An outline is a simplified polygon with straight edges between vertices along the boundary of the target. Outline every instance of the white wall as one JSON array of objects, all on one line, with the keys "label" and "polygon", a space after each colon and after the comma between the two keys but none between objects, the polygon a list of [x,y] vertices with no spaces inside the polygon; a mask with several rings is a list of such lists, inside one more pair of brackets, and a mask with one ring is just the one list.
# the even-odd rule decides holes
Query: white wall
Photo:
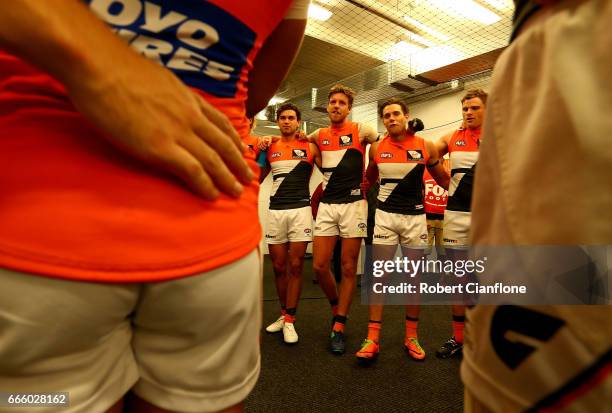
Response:
[{"label": "white wall", "polygon": [[[410,118],[419,117],[425,124],[425,130],[417,134],[425,139],[436,140],[445,134],[456,129],[461,124],[461,99],[467,89],[479,87],[488,92],[489,79],[465,84],[465,88],[454,93],[438,97],[409,106]],[[377,102],[353,107],[351,119],[356,122],[362,122],[377,128],[380,133],[384,133],[384,128],[378,118]],[[265,234],[268,207],[272,181],[270,174],[261,185],[259,199],[259,210],[260,220]],[[310,183],[311,194],[322,180],[320,172],[315,168]],[[266,255],[268,252],[266,243],[262,240],[261,245],[262,250]],[[310,244],[307,252],[312,252]]]}]

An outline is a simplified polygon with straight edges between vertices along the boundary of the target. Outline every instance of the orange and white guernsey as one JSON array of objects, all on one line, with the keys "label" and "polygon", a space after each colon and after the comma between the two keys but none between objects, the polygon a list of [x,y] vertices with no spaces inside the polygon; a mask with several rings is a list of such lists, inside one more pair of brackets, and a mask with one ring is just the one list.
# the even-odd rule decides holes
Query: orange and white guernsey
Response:
[{"label": "orange and white guernsey", "polygon": [[[258,215],[258,183],[252,182],[238,200],[223,195],[215,202],[206,201],[190,192],[177,179],[138,162],[115,149],[73,107],[63,86],[50,76],[9,53],[0,51],[0,257],[0,266],[24,272],[78,280],[112,282],[132,282],[165,280],[207,271],[239,259],[257,247],[261,237]],[[136,50],[172,71],[186,84],[227,115],[242,138],[248,136],[248,123],[245,115],[246,83],[255,58],[263,43],[289,11],[292,1],[274,0],[241,2],[232,0],[123,0],[111,2],[86,1],[95,13]],[[121,70],[121,62],[116,62],[116,70]]]},{"label": "orange and white guernsey", "polygon": [[424,139],[408,133],[403,141],[395,141],[387,135],[379,142],[374,160],[378,166],[380,185],[377,208],[385,212],[412,215],[424,214],[423,195],[423,175],[429,158]]},{"label": "orange and white guernsey", "polygon": [[309,142],[295,139],[288,141],[283,141],[282,139],[270,145],[267,155],[267,159],[271,166],[271,170],[273,181],[271,192],[269,208],[275,210],[301,208],[310,206],[310,198],[309,183],[313,168],[313,155],[309,146]]},{"label": "orange and white guernsey", "polygon": [[364,159],[365,149],[359,139],[359,123],[347,122],[340,128],[321,128],[318,133],[317,144],[321,152],[323,179],[323,195],[321,202],[332,204],[349,203],[362,199],[361,184],[364,178]]},{"label": "orange and white guernsey", "polygon": [[475,172],[476,164],[478,160],[481,129],[459,129],[453,133],[449,142],[448,149],[450,159],[451,177],[449,185],[449,194],[446,210],[453,211],[470,212],[473,187],[473,181]]}]

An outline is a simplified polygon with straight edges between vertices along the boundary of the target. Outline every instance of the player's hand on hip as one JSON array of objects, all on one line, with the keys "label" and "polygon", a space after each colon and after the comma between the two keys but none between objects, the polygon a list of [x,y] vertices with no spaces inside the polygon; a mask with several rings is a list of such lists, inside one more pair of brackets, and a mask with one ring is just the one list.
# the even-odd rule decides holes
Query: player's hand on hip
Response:
[{"label": "player's hand on hip", "polygon": [[197,194],[208,199],[214,199],[219,196],[219,191],[236,197],[241,194],[243,187],[240,183],[248,184],[255,176],[242,156],[244,145],[226,116],[186,86],[171,72],[135,54],[128,62],[122,62],[120,69],[88,79],[81,79],[68,85],[69,93],[76,108],[103,132],[106,139],[119,149],[149,164],[165,170],[179,177]]}]

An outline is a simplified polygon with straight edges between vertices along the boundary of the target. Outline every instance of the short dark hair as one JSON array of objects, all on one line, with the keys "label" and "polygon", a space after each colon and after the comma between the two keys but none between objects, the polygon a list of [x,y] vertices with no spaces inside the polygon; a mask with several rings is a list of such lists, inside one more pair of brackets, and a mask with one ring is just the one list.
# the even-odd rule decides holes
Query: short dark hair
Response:
[{"label": "short dark hair", "polygon": [[469,99],[476,98],[480,98],[480,99],[485,106],[487,104],[486,103],[488,95],[483,89],[471,89],[466,92],[466,93],[462,99],[461,98],[461,103],[462,103]]},{"label": "short dark hair", "polygon": [[407,105],[401,100],[396,98],[391,98],[382,103],[382,104],[379,108],[379,114],[382,119],[383,115],[384,108],[390,105],[395,104],[399,105],[401,107],[403,114],[407,114],[409,113]]},{"label": "short dark hair", "polygon": [[297,106],[291,103],[283,103],[283,104],[279,106],[276,112],[276,120],[278,121],[279,118],[282,112],[288,110],[293,110],[295,113],[298,121],[301,121],[301,115],[300,111]]},{"label": "short dark hair", "polygon": [[337,84],[331,87],[329,94],[328,92],[328,102],[329,100],[333,94],[340,93],[344,94],[348,99],[349,107],[352,107],[353,101],[354,101],[355,91],[349,87],[339,84]]}]

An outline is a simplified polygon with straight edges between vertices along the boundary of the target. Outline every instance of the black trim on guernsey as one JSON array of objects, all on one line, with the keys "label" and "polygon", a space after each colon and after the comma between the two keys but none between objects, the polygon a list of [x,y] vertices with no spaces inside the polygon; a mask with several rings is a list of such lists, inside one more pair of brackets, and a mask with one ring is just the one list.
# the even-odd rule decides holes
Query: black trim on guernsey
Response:
[{"label": "black trim on guernsey", "polygon": [[[363,179],[364,166],[363,161],[363,155],[358,149],[352,148],[348,148],[340,161],[335,168],[332,168],[332,173],[328,181],[322,196],[321,202],[331,204],[351,203],[363,199],[361,188],[361,183]],[[352,191],[358,191],[358,195],[352,195]],[[329,171],[330,168],[325,168],[321,171]]]},{"label": "black trim on guernsey", "polygon": [[270,197],[270,204],[269,209],[276,210],[280,210],[302,208],[310,205],[310,199],[309,182],[312,171],[312,164],[305,161],[301,161],[288,173],[283,173],[275,175],[273,180],[279,179],[284,176],[284,180],[279,185],[274,195]]},{"label": "black trim on guernsey", "polygon": [[440,161],[439,160],[435,160],[437,161],[432,164],[429,164],[425,166],[428,168],[432,168],[439,164]]},{"label": "black trim on guernsey", "polygon": [[402,182],[403,179],[397,178],[384,178],[383,180],[382,178],[380,184],[383,185],[387,184],[388,183],[398,183]]},{"label": "black trim on guernsey", "polygon": [[577,390],[591,379],[597,376],[597,374],[611,367],[612,361],[612,348],[611,348],[591,365],[570,380],[561,387],[552,393],[548,395],[533,405],[530,409],[526,410],[526,413],[534,413],[553,406],[566,396]]},{"label": "black trim on guernsey", "polygon": [[476,163],[470,168],[459,168],[451,170],[451,176],[457,173],[466,173],[459,182],[457,187],[452,196],[449,195],[446,209],[450,211],[467,212],[471,212],[471,203],[475,170],[477,163]]},{"label": "black trim on guernsey", "polygon": [[515,6],[515,11],[513,17],[513,28],[511,36],[510,41],[513,41],[516,37],[521,28],[531,16],[537,12],[542,6],[535,1],[531,0],[514,0]]},{"label": "black trim on guernsey", "polygon": [[457,173],[467,173],[471,172],[472,168],[457,168],[451,170],[451,176],[455,175]]},{"label": "black trim on guernsey", "polygon": [[[418,164],[401,179],[386,178],[381,180],[381,186],[387,183],[398,183],[384,202],[379,199],[378,208],[385,212],[394,213],[405,215],[417,215],[424,214],[423,195],[424,186],[423,181],[423,175],[425,168],[425,164]],[[420,205],[420,208],[415,208]]]},{"label": "black trim on guernsey", "polygon": [[289,176],[289,173],[282,173],[274,175],[273,176],[273,180],[278,180],[276,179],[283,178]]}]

